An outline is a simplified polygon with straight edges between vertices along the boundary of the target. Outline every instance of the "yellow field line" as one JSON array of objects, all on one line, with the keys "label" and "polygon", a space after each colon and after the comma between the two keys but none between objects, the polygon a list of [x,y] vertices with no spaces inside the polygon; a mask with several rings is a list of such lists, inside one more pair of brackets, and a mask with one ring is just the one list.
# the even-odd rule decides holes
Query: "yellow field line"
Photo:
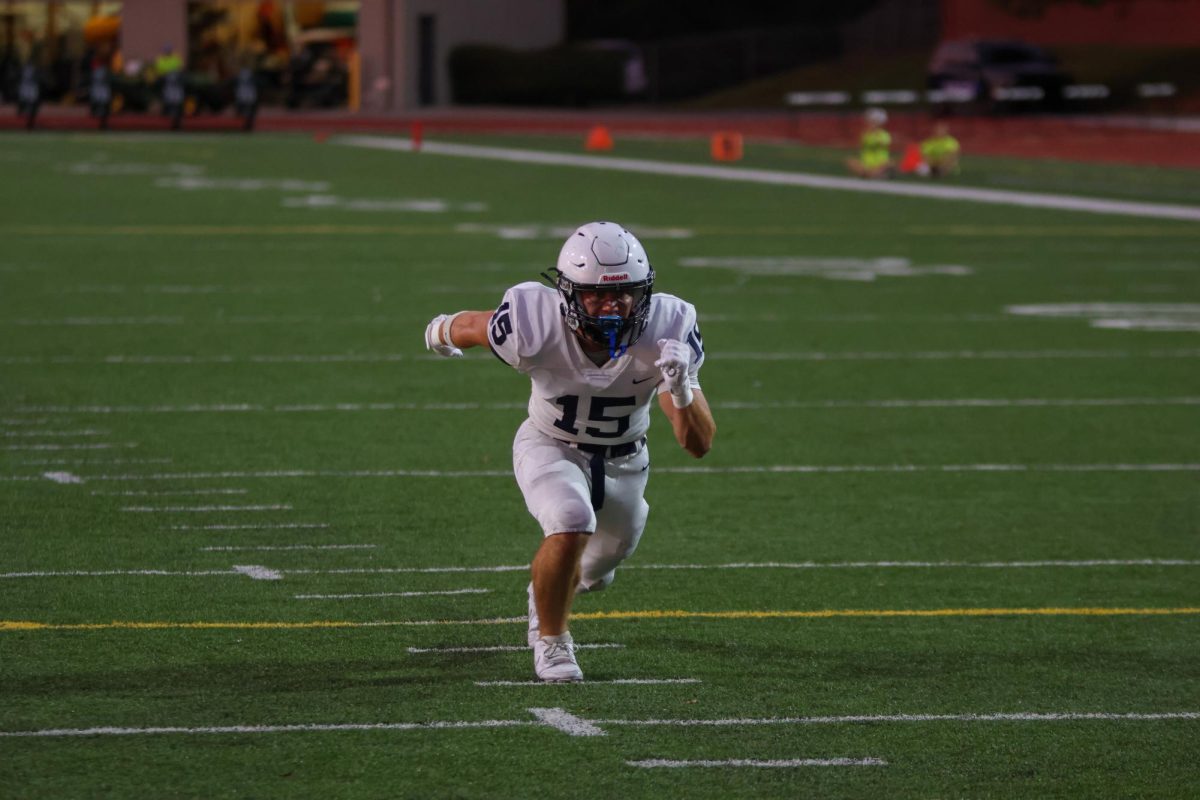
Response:
[{"label": "yellow field line", "polygon": [[[575,620],[661,619],[788,619],[855,618],[894,618],[1033,616],[1165,616],[1200,615],[1200,607],[1166,608],[1063,608],[1042,608],[854,609],[836,609],[801,611],[716,611],[710,612],[675,610],[617,611],[581,613],[571,616]],[[472,620],[404,620],[358,621],[319,620],[298,622],[268,621],[221,622],[117,621],[98,623],[47,623],[31,621],[0,620],[0,631],[86,631],[124,629],[141,630],[188,629],[253,629],[272,630],[492,624],[524,623],[524,618],[493,618]]]}]

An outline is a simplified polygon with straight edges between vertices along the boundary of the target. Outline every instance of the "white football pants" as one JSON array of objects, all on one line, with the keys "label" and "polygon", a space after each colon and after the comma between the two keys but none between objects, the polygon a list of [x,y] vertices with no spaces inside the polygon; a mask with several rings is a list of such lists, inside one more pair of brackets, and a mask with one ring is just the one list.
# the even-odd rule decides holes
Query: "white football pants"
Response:
[{"label": "white football pants", "polygon": [[643,497],[648,478],[649,456],[648,447],[643,446],[637,454],[604,460],[604,499],[599,511],[593,510],[590,468],[592,455],[539,432],[528,419],[518,430],[513,445],[514,472],[529,511],[542,528],[544,536],[567,532],[591,532],[582,557],[582,574],[578,592],[597,591],[612,583],[615,568],[637,548],[650,508]]}]

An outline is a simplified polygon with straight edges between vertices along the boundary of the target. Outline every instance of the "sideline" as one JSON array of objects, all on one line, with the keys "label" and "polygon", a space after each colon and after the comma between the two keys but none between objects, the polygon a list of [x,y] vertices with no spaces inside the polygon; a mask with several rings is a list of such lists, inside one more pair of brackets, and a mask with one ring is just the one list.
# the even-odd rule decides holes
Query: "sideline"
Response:
[{"label": "sideline", "polygon": [[[1200,221],[1200,207],[1168,204],[1106,200],[1075,196],[961,187],[905,184],[757,169],[685,164],[648,160],[583,155],[426,141],[421,144],[421,153],[542,165],[576,167],[682,177],[694,177],[729,181],[945,200],[1161,219]],[[335,137],[329,140],[340,145],[363,148],[410,152],[413,146],[410,139],[360,135]]]}]

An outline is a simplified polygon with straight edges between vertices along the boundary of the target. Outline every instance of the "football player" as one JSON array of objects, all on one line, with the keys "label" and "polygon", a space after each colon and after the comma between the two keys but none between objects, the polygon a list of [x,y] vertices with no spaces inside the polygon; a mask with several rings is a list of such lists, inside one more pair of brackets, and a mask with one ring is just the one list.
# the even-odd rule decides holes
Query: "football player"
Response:
[{"label": "football player", "polygon": [[646,436],[654,397],[671,423],[676,440],[690,454],[699,459],[710,450],[716,427],[697,376],[705,355],[694,306],[674,296],[653,291],[655,273],[638,238],[614,222],[597,221],[580,226],[564,243],[552,275],[543,273],[550,286],[528,281],[509,288],[496,311],[465,311],[434,317],[425,330],[425,346],[442,357],[462,357],[462,348],[488,346],[500,360],[532,378],[527,420],[518,428],[513,447],[514,472],[528,509],[545,535],[533,562],[528,593],[528,642],[534,651],[535,674],[544,682],[582,681],[567,621],[574,595],[603,589],[612,583],[616,567],[636,549],[650,509],[643,496],[650,464]]}]

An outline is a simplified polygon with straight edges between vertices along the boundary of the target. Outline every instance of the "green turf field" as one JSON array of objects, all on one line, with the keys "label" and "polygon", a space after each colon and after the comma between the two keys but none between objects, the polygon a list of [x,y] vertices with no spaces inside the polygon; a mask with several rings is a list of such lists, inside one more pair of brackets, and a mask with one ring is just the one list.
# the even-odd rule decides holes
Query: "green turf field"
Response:
[{"label": "green turf field", "polygon": [[[0,797],[656,797],[1194,797],[1200,778],[1200,223],[1187,221],[372,150],[302,137],[0,136]],[[650,522],[641,546],[609,591],[580,599],[574,628],[587,683],[535,686],[524,640],[526,566],[540,539],[510,474],[510,444],[528,395],[527,381],[485,352],[448,362],[423,351],[422,329],[437,312],[494,307],[505,288],[550,267],[567,230],[591,218],[616,218],[642,237],[665,290],[697,305],[709,357],[700,377],[720,428],[713,451],[698,463],[679,450],[660,414],[651,432]],[[1200,173],[969,159],[955,184],[1200,207]],[[748,167],[834,173],[838,153],[782,147],[756,150]],[[613,156],[704,163],[703,144],[641,142]],[[473,142],[575,152],[578,142],[532,138]]]}]

